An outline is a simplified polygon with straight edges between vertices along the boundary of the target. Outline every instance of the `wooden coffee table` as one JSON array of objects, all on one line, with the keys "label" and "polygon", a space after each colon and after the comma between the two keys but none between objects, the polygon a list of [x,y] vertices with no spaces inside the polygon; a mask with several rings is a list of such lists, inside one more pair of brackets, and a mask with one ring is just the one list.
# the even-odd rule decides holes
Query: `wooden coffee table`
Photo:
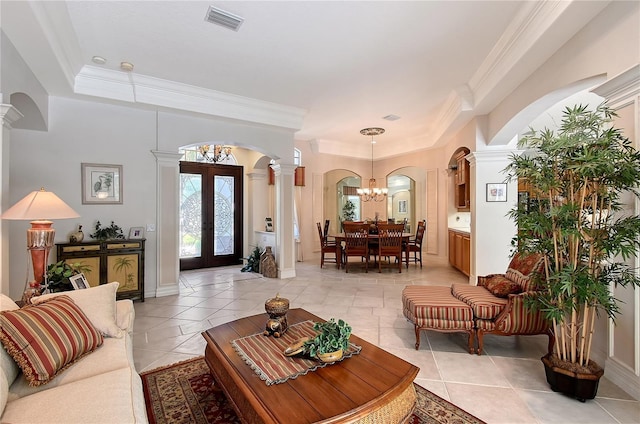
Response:
[{"label": "wooden coffee table", "polygon": [[[360,354],[282,383],[269,386],[248,366],[233,348],[231,342],[238,338],[262,332],[268,317],[266,313],[243,318],[212,328],[202,333],[207,342],[205,358],[213,376],[224,392],[242,421],[248,423],[311,423],[315,422],[330,423],[356,422],[363,419],[372,422],[403,422],[411,413],[415,404],[415,392],[412,384],[419,369],[411,364],[352,334],[350,342],[363,347]],[[289,325],[308,320],[325,321],[302,309],[291,309],[287,315]]]}]

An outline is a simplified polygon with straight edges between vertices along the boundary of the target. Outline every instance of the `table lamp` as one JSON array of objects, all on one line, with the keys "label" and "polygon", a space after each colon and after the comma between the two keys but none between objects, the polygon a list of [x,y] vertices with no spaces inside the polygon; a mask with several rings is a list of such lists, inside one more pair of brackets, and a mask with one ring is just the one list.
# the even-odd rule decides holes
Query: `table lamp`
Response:
[{"label": "table lamp", "polygon": [[33,191],[2,214],[0,219],[17,220],[31,220],[31,228],[27,229],[27,247],[31,254],[34,276],[33,288],[41,288],[44,281],[46,290],[46,282],[45,278],[49,252],[54,245],[55,231],[52,227],[52,219],[66,219],[80,217],[77,213],[56,195],[41,188],[39,191]]}]

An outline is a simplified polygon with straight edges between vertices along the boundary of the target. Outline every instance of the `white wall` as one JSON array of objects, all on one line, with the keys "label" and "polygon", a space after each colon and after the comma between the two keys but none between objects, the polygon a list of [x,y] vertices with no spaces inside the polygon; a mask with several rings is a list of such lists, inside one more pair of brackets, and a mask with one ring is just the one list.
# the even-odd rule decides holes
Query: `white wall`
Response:
[{"label": "white wall", "polygon": [[[292,163],[293,140],[291,131],[199,117],[136,109],[132,107],[55,97],[51,97],[49,132],[16,129],[12,131],[9,204],[13,204],[28,193],[42,186],[58,195],[81,215],[80,219],[58,221],[53,224],[57,231],[56,242],[68,241],[68,234],[81,223],[88,237],[97,219],[106,225],[112,220],[123,228],[127,234],[130,227],[157,223],[156,159],[151,150],[178,151],[178,147],[195,143],[222,142],[234,145],[250,145],[274,157],[281,157],[282,162]],[[123,165],[123,205],[82,205],[80,167],[81,162]],[[17,221],[8,225],[12,248],[10,252],[10,296],[20,298],[25,283],[26,255],[22,245],[29,223]],[[157,277],[156,232],[147,232],[145,267],[145,296],[155,296]],[[260,154],[248,152],[246,156],[245,173],[249,173]],[[244,246],[248,246],[253,235],[251,230],[245,225],[246,230]],[[244,222],[248,223],[249,215],[245,209]],[[246,206],[251,207],[251,201],[247,199]],[[260,185],[266,187],[266,179]]]}]

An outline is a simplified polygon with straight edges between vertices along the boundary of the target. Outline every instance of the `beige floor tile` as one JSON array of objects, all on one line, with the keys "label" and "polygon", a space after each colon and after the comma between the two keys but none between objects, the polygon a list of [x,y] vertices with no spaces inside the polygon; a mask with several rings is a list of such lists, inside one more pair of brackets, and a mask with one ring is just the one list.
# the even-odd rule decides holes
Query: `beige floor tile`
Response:
[{"label": "beige floor tile", "polygon": [[622,424],[636,424],[640,423],[640,401],[634,401],[611,399],[596,398],[595,402],[596,402]]},{"label": "beige floor tile", "polygon": [[489,356],[482,356],[465,353],[455,353],[434,351],[433,353],[436,363],[444,381],[449,382],[470,383],[480,385],[493,386],[509,388],[510,386],[506,378],[500,372]]},{"label": "beige floor tile", "polygon": [[536,423],[536,418],[531,412],[524,401],[512,390],[506,387],[492,387],[477,385],[454,383],[446,383],[446,388],[452,403],[488,423],[499,424]]},{"label": "beige floor tile", "polygon": [[526,390],[517,390],[518,394],[526,403],[539,422],[546,424],[576,424],[591,423],[595,424],[616,423],[616,420],[596,402],[592,401],[587,401],[583,403],[577,400],[561,394],[552,392],[541,392]]}]

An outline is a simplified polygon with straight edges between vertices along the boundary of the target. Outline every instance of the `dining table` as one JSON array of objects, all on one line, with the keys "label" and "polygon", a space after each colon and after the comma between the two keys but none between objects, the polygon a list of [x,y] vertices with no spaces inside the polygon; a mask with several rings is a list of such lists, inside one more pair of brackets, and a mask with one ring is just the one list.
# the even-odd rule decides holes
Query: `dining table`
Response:
[{"label": "dining table", "polygon": [[[335,240],[336,250],[336,265],[338,269],[342,268],[342,245],[346,237],[344,233],[340,233],[336,234],[330,234],[326,237],[331,241]],[[402,242],[405,249],[405,261],[407,269],[409,264],[409,239],[415,235],[413,233],[403,232],[402,235]],[[369,233],[368,240],[371,245],[377,245],[379,237],[379,234],[375,234]]]}]

